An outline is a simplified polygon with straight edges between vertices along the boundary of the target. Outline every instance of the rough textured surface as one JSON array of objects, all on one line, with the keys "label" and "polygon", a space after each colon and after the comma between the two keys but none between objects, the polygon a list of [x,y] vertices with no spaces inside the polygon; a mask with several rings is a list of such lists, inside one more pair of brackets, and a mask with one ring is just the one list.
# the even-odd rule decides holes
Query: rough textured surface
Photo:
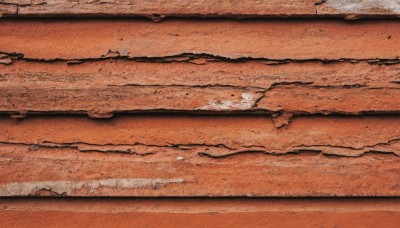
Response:
[{"label": "rough textured surface", "polygon": [[396,196],[400,194],[398,179],[400,167],[399,158],[400,119],[394,117],[342,118],[320,118],[316,117],[296,118],[289,126],[277,129],[268,118],[261,117],[207,116],[188,117],[182,116],[170,117],[144,115],[135,117],[115,117],[111,120],[103,121],[86,118],[57,117],[31,118],[20,121],[3,118],[0,123],[1,128],[0,164],[3,168],[0,174],[0,192],[3,196],[46,195],[89,196]]},{"label": "rough textured surface", "polygon": [[[75,227],[79,226],[100,227],[400,227],[400,117],[400,25],[396,19],[400,13],[400,0],[203,0],[195,1],[171,0],[0,0],[0,26],[0,227]],[[387,18],[349,21],[332,17],[348,19],[369,18]]]},{"label": "rough textured surface", "polygon": [[15,5],[5,4],[1,2],[0,3],[0,17],[8,16],[12,15],[16,15],[18,10],[18,6]]},{"label": "rough textured surface", "polygon": [[56,20],[7,20],[0,22],[0,27],[4,32],[0,37],[4,42],[0,44],[1,91],[0,112],[11,114],[15,117],[22,117],[30,113],[83,113],[95,118],[108,118],[117,112],[179,111],[184,112],[213,113],[244,112],[273,114],[277,127],[288,124],[292,116],[302,114],[352,114],[377,113],[396,114],[400,111],[399,94],[398,51],[395,47],[400,41],[396,34],[400,28],[395,21],[367,21],[356,23],[329,20],[323,21],[268,21],[252,20],[243,22],[223,20],[172,20],[157,24],[140,20],[105,20],[89,19],[64,21]]},{"label": "rough textured surface", "polygon": [[[112,148],[122,146],[122,153],[132,146],[131,152],[136,152],[134,146],[147,146],[172,148],[182,146],[186,150],[193,150],[209,156],[225,156],[239,152],[256,150],[262,152],[274,154],[284,154],[301,150],[321,151],[322,153],[349,156],[359,156],[367,152],[374,151],[399,155],[400,119],[395,117],[307,117],[297,118],[288,126],[276,129],[271,118],[260,116],[184,116],[180,115],[170,116],[145,115],[115,117],[110,120],[94,120],[83,117],[53,117],[49,116],[32,118],[20,121],[5,117],[0,119],[0,142],[7,144],[43,145],[52,147],[75,146],[79,147],[92,146],[95,151],[96,146],[106,149],[108,145]],[[136,151],[141,154],[143,148]]]},{"label": "rough textured surface", "polygon": [[0,52],[22,56],[27,59],[36,60],[53,60],[60,59],[69,60],[98,59],[118,56],[126,58],[157,59],[185,54],[204,54],[231,59],[244,59],[248,58],[278,60],[309,60],[370,59],[397,60],[400,52],[396,47],[400,46],[400,24],[393,20],[363,21],[358,23],[335,20],[304,21],[298,20],[252,20],[244,21],[222,20],[168,20],[162,23],[155,23],[143,20],[114,19],[104,20],[94,19],[78,20],[41,20],[0,20]]},{"label": "rough textured surface", "polygon": [[20,0],[0,0],[1,9],[0,16],[78,16],[145,16],[157,21],[165,17],[172,16],[178,16],[191,17],[195,16],[204,17],[233,17],[237,18],[250,17],[340,17],[348,19],[353,19],[367,17],[398,17],[400,14],[400,1],[396,0],[222,0],[218,1],[208,0],[187,1],[173,0],[151,0],[147,1],[127,0]]},{"label": "rough textured surface", "polygon": [[320,5],[317,9],[317,15],[326,15],[343,17],[347,19],[355,19],[364,17],[369,16],[374,17],[389,17],[391,16],[398,17],[400,13],[400,1],[396,0],[322,0]]},{"label": "rough textured surface", "polygon": [[79,226],[92,227],[161,227],[253,227],[356,227],[398,227],[400,222],[399,201],[395,199],[315,199],[311,200],[299,199],[286,200],[278,199],[260,199],[254,200],[236,199],[206,199],[158,199],[154,200],[148,199],[99,199],[91,200],[85,199],[59,200],[61,199],[0,200],[0,216],[4,219],[0,220],[0,225],[6,227],[51,227],[58,226],[63,220],[63,227],[75,227]]},{"label": "rough textured surface", "polygon": [[160,111],[209,112],[242,112],[265,113],[287,113],[291,115],[320,113],[325,114],[338,113],[343,114],[382,113],[396,113],[400,112],[400,89],[400,69],[398,64],[390,65],[380,65],[363,61],[358,63],[340,62],[324,63],[316,62],[268,64],[264,61],[228,62],[202,57],[189,56],[181,59],[168,59],[163,62],[140,62],[128,60],[113,60],[89,61],[78,64],[69,64],[65,62],[34,62],[19,60],[9,65],[0,64],[0,112],[23,116],[30,113],[83,113],[95,117],[111,117],[113,113],[126,112]]},{"label": "rough textured surface", "polygon": [[163,148],[140,146],[149,152],[145,155],[124,153],[109,150],[104,152],[93,149],[86,151],[70,148],[50,148],[41,146],[1,145],[1,156],[0,163],[3,168],[1,172],[0,192],[2,196],[111,196],[180,196],[188,197],[203,196],[236,196],[259,197],[268,196],[293,197],[306,196],[310,197],[323,196],[398,196],[400,192],[398,181],[400,167],[399,157],[389,154],[373,152],[356,158],[337,156],[326,156],[314,151],[276,156],[278,155],[263,154],[262,150],[241,152],[231,156],[216,158],[206,156],[196,151],[196,146],[189,147]]}]

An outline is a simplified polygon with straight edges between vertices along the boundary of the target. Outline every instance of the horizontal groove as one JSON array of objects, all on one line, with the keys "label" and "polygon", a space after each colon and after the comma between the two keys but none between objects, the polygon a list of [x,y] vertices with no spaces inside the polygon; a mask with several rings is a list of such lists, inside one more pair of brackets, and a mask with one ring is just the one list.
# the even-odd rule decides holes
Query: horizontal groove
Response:
[{"label": "horizontal groove", "polygon": [[50,59],[44,59],[26,58],[23,53],[8,53],[0,51],[0,64],[9,65],[16,61],[22,61],[44,63],[62,63],[64,62],[71,65],[76,65],[93,62],[113,60],[119,60],[139,62],[150,63],[181,63],[179,62],[203,65],[212,62],[242,63],[251,62],[259,62],[268,65],[275,65],[293,63],[324,63],[324,64],[345,62],[352,63],[364,63],[382,65],[391,65],[400,64],[400,58],[386,59],[379,58],[363,59],[362,58],[356,59],[345,58],[333,59],[325,58],[327,59],[293,59],[289,58],[281,59],[257,58],[251,57],[244,57],[232,58],[204,53],[183,53],[175,55],[154,57],[145,57],[147,56],[132,57],[124,56],[117,52],[108,51],[116,56],[107,56],[107,53],[104,57],[98,58],[65,59],[60,58]]}]

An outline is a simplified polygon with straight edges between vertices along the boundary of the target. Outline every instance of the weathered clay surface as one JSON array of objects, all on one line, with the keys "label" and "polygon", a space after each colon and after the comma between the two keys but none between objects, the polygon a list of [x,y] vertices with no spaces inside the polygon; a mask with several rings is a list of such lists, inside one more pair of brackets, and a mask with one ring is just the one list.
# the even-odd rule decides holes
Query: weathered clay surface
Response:
[{"label": "weathered clay surface", "polygon": [[0,20],[0,51],[6,54],[17,54],[31,60],[53,60],[60,59],[69,60],[98,59],[118,56],[128,58],[156,59],[185,54],[207,54],[232,59],[250,58],[280,60],[306,60],[325,59],[329,60],[348,59],[398,59],[400,42],[400,24],[395,21],[365,21],[358,23],[352,23],[335,20],[303,21],[294,20],[284,21],[251,20],[247,21],[217,20],[172,20],[161,23],[154,23],[142,20],[114,19],[105,20],[93,19],[81,20]]},{"label": "weathered clay surface", "polygon": [[0,1],[0,17],[8,16],[12,15],[16,15],[17,14],[18,6],[16,5],[4,4],[4,3]]},{"label": "weathered clay surface", "polygon": [[18,121],[3,117],[0,122],[0,166],[0,195],[7,196],[45,195],[87,196],[396,196],[400,194],[398,183],[400,140],[400,119],[396,117],[304,117],[295,119],[290,126],[277,129],[269,118],[250,116],[185,116],[129,115],[106,120],[95,120],[85,117],[36,117]]},{"label": "weathered clay surface", "polygon": [[317,15],[326,15],[343,17],[347,19],[354,19],[361,18],[367,16],[375,17],[384,16],[393,16],[398,17],[400,14],[400,1],[396,0],[323,0],[317,8]]},{"label": "weathered clay surface", "polygon": [[[352,19],[366,17],[398,17],[400,14],[400,2],[396,0],[280,0],[222,0],[217,2],[210,0],[185,1],[175,0],[166,1],[162,0],[139,1],[131,0],[97,0],[95,1],[89,0],[1,0],[0,3],[1,8],[0,15],[7,16],[120,16],[145,16],[157,21],[165,17],[171,16],[234,17],[238,18],[249,17],[342,17],[348,19]],[[18,10],[14,10],[17,6]]]},{"label": "weathered clay surface", "polygon": [[296,118],[291,125],[277,129],[269,118],[250,116],[164,116],[154,115],[130,116],[115,117],[110,120],[97,120],[81,117],[36,117],[18,121],[5,117],[0,120],[0,128],[1,178],[0,194],[5,196],[46,195],[87,196],[355,196],[396,196],[400,194],[397,178],[400,168],[399,157],[400,119],[396,117],[310,117]]},{"label": "weathered clay surface", "polygon": [[213,213],[276,212],[335,212],[342,213],[383,211],[392,212],[398,212],[400,209],[399,205],[400,201],[398,198],[379,198],[373,197],[367,198],[316,198],[312,199],[298,198],[260,198],[256,199],[248,198],[150,198],[71,198],[67,199],[63,198],[4,198],[0,199],[0,211],[35,211],[40,212],[73,211],[81,213],[87,212],[104,213],[130,213],[134,212],[143,213],[186,213],[190,214],[197,213]]},{"label": "weathered clay surface", "polygon": [[[400,15],[400,0],[201,0],[197,1],[163,0],[0,0],[0,25],[0,227],[105,227],[396,227],[400,227],[400,148],[400,25],[396,20]],[[393,18],[378,20],[347,21],[331,17],[348,19],[371,18]]]},{"label": "weathered clay surface", "polygon": [[[202,196],[289,196],[293,197],[306,196],[312,197],[319,196],[396,196],[400,194],[398,179],[400,167],[399,157],[389,154],[372,152],[357,158],[338,156],[324,156],[316,152],[304,152],[279,156],[251,150],[222,158],[214,158],[202,155],[196,146],[178,146],[174,148],[152,147],[152,152],[145,155],[117,153],[110,151],[103,153],[95,150],[84,152],[68,147],[61,148],[44,146],[0,144],[1,162],[0,196],[130,196],[183,196],[187,197]],[[214,149],[203,148],[206,153]],[[143,150],[149,150],[145,145]]]},{"label": "weathered clay surface", "polygon": [[83,113],[95,117],[109,117],[118,112],[171,111],[200,112],[238,112],[287,113],[291,115],[320,113],[327,114],[335,113],[355,115],[365,113],[400,113],[400,69],[398,64],[390,65],[381,65],[362,62],[357,63],[341,62],[324,63],[316,62],[292,63],[269,65],[262,61],[236,62],[216,62],[212,59],[191,57],[177,59],[166,59],[164,63],[154,62],[140,62],[128,60],[114,60],[88,61],[78,64],[69,64],[65,62],[33,62],[18,60],[9,65],[0,64],[0,112],[24,115],[31,113]]},{"label": "weathered clay surface", "polygon": [[266,98],[260,100],[257,107],[261,109],[276,111],[282,111],[292,113],[321,113],[328,114],[332,113],[353,114],[359,114],[365,112],[371,113],[376,112],[378,113],[387,112],[399,113],[400,107],[400,90],[397,88],[379,88],[375,89],[365,88],[317,88],[310,86],[296,87],[298,86],[287,86],[278,88],[266,93]]},{"label": "weathered clay surface", "polygon": [[122,151],[126,151],[126,146],[134,146],[131,151],[141,153],[140,147],[136,151],[135,146],[153,147],[152,149],[182,147],[201,154],[215,157],[231,155],[239,152],[254,151],[276,154],[284,154],[299,151],[320,151],[325,154],[331,154],[347,156],[359,156],[368,152],[377,152],[395,154],[399,155],[400,129],[400,119],[395,117],[307,117],[297,118],[288,126],[276,129],[270,118],[259,116],[179,116],[136,115],[130,116],[115,117],[110,120],[95,120],[84,117],[35,117],[20,121],[5,117],[1,118],[0,125],[0,142],[7,144],[40,145],[54,147],[81,147],[86,145],[97,147],[110,145],[114,152],[117,145],[124,146]]},{"label": "weathered clay surface", "polygon": [[97,199],[92,200],[86,199],[71,199],[65,200],[59,199],[1,200],[0,205],[0,225],[4,227],[58,227],[62,221],[62,227],[74,227],[78,226],[93,227],[133,227],[183,227],[297,227],[301,226],[316,227],[332,227],[336,226],[343,227],[397,227],[400,222],[399,209],[399,201],[395,199],[338,199],[334,200],[324,199],[303,200],[299,199],[286,200],[278,199],[258,199],[254,200],[234,199],[154,199]]}]

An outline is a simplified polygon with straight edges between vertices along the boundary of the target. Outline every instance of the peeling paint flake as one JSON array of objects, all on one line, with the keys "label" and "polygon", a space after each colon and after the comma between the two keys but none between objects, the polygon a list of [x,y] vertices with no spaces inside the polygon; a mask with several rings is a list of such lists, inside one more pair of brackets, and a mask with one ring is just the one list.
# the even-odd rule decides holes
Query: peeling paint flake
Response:
[{"label": "peeling paint flake", "polygon": [[38,192],[42,190],[50,191],[55,193],[59,195],[70,195],[77,191],[84,189],[88,189],[88,192],[93,193],[97,189],[102,187],[106,188],[123,189],[132,189],[151,188],[156,189],[163,186],[167,184],[178,183],[182,183],[185,181],[181,178],[168,179],[156,178],[151,179],[139,178],[128,178],[124,179],[104,179],[100,180],[80,181],[48,181],[26,182],[15,182],[6,184],[0,187],[0,196],[24,196],[33,195]]},{"label": "peeling paint flake", "polygon": [[241,96],[242,99],[240,101],[228,100],[213,100],[209,102],[210,103],[197,109],[201,110],[229,110],[233,109],[242,110],[250,109],[255,105],[257,98],[252,95],[253,94],[247,93],[242,93]]},{"label": "peeling paint flake", "polygon": [[324,2],[334,9],[340,11],[344,13],[363,13],[368,10],[380,9],[389,11],[395,13],[400,13],[400,1],[396,0],[327,0],[329,1]]}]

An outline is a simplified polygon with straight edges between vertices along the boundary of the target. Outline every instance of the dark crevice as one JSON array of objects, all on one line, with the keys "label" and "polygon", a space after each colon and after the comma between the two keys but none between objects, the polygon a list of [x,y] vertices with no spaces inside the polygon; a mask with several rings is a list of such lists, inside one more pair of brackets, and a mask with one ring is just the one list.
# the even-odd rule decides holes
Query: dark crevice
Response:
[{"label": "dark crevice", "polygon": [[[14,52],[10,53],[0,51],[0,63],[7,64],[12,64],[13,61],[20,60],[35,62],[65,62],[69,64],[78,64],[87,62],[91,62],[109,60],[129,60],[138,62],[161,63],[167,63],[182,62],[202,65],[208,62],[225,62],[232,63],[255,62],[259,62],[271,65],[294,63],[303,63],[312,62],[329,63],[346,62],[353,63],[366,62],[370,64],[385,65],[400,64],[400,59],[350,59],[346,58],[334,59],[275,59],[263,58],[245,57],[233,58],[211,54],[205,53],[183,53],[176,55],[155,57],[139,56],[129,56],[129,53],[121,53],[118,51],[109,50],[108,53],[102,56],[90,58],[70,59],[57,58],[51,59],[45,59],[29,58],[25,57],[23,53],[18,53]],[[2,62],[2,60],[9,59],[9,62]],[[197,60],[203,60],[205,61],[199,61]]]},{"label": "dark crevice", "polygon": [[[332,145],[304,145],[294,146],[285,152],[267,151],[264,146],[252,145],[245,146],[241,148],[231,148],[223,144],[177,144],[157,145],[138,143],[138,142],[130,144],[94,144],[83,142],[53,143],[55,142],[44,141],[41,143],[6,142],[0,142],[0,145],[24,146],[28,147],[30,151],[35,151],[41,148],[47,148],[51,149],[58,148],[71,148],[76,149],[81,152],[92,152],[113,153],[134,154],[132,155],[146,156],[158,153],[156,148],[175,149],[182,152],[189,151],[195,152],[199,157],[222,158],[243,154],[265,154],[277,156],[294,155],[299,155],[303,153],[313,153],[317,155],[354,158],[360,157],[369,154],[381,154],[392,155],[396,157],[400,157],[400,155],[392,150],[381,150],[374,147],[381,146],[389,146],[393,143],[399,141],[400,139],[398,138],[386,141],[388,142],[377,143],[373,145],[365,145],[361,148],[357,148],[348,146]],[[325,150],[322,148],[339,149],[347,149],[353,152],[359,152],[354,154],[348,153],[333,153]],[[147,149],[154,147],[151,152],[147,151],[142,153],[134,151],[130,148],[126,148],[135,146],[143,146]],[[214,149],[222,149],[226,151],[217,153],[212,152]],[[124,148],[119,150],[118,147],[122,147]],[[83,148],[86,146],[90,146],[87,148]]]}]

